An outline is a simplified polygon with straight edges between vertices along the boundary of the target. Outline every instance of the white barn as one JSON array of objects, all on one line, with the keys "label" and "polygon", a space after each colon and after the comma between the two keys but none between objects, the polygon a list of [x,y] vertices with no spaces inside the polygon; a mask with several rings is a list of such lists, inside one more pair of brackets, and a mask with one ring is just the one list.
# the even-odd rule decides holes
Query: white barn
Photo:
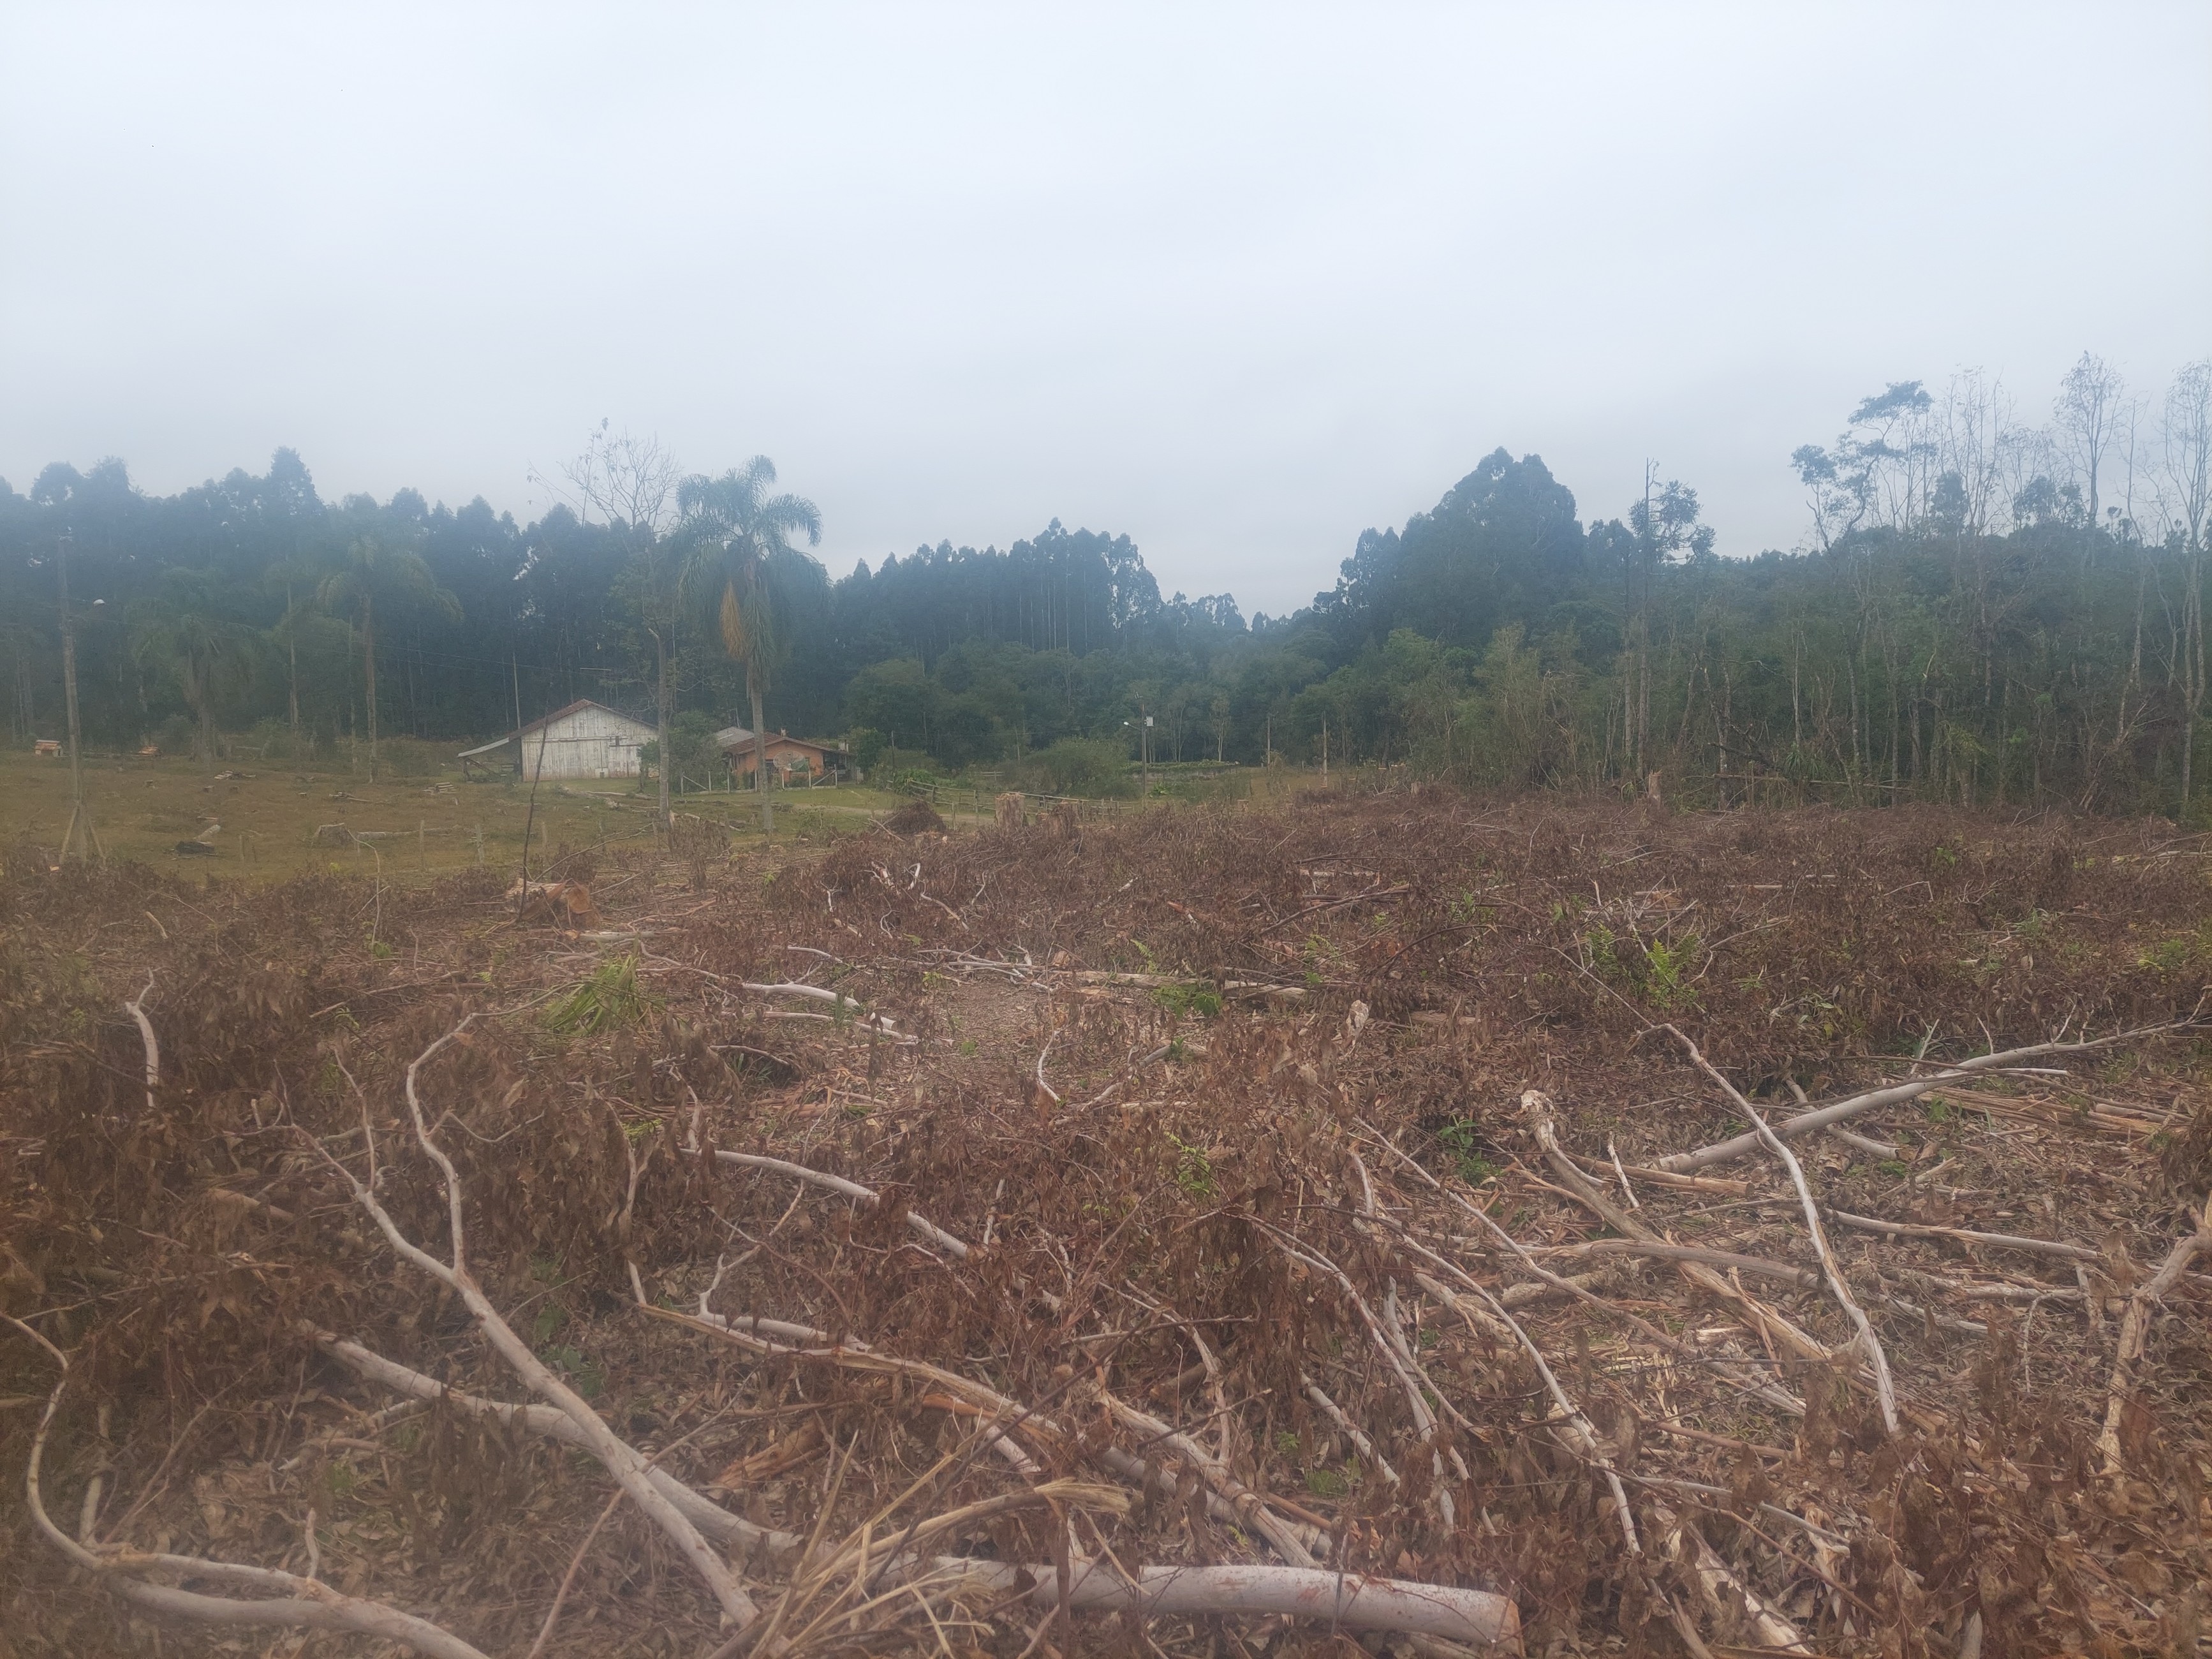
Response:
[{"label": "white barn", "polygon": [[634,778],[641,775],[641,748],[657,736],[655,727],[589,700],[580,700],[521,727],[520,732],[460,753],[465,773],[471,775],[479,764],[489,770],[514,772],[527,781],[536,776],[554,779]]}]

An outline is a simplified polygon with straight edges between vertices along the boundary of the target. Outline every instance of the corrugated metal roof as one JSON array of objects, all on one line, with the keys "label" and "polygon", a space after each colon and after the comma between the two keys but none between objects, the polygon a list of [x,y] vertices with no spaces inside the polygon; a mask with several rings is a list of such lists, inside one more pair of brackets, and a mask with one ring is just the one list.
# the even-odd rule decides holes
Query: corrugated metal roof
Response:
[{"label": "corrugated metal roof", "polygon": [[653,722],[640,720],[590,699],[580,699],[521,726],[519,731],[460,753],[459,758],[470,758],[491,751],[586,709],[598,708],[617,718],[641,726],[649,726]]},{"label": "corrugated metal roof", "polygon": [[[726,751],[750,747],[754,742],[754,734],[747,728],[734,726],[719,730],[714,735],[715,744]],[[809,749],[825,755],[837,751],[837,744],[794,738],[780,731],[769,737],[770,743],[782,743]]]}]

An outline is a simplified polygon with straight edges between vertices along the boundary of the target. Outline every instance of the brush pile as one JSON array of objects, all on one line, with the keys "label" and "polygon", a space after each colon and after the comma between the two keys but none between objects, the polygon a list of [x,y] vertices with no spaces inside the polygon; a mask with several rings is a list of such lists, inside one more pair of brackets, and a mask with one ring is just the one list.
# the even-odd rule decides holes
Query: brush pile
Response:
[{"label": "brush pile", "polygon": [[2212,1144],[2199,1015],[2212,964],[2212,845],[2155,824],[1814,811],[1678,818],[1649,805],[1496,803],[1405,790],[1254,811],[865,836],[757,860],[571,865],[598,926],[566,933],[482,874],[413,894],[324,877],[258,890],[9,860],[0,900],[0,1651],[494,1655],[1473,1653],[2185,1654],[2201,1651],[2212,1457]]}]

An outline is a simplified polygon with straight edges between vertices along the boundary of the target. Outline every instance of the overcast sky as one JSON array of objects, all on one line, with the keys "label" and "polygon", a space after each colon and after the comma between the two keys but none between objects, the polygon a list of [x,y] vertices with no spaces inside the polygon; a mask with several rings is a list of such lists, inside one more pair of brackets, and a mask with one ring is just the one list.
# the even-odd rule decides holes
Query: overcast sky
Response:
[{"label": "overcast sky", "polygon": [[1700,490],[1724,553],[1796,544],[1804,523],[1787,455],[1885,382],[1985,366],[2033,416],[2085,347],[2155,392],[2181,361],[2212,351],[2212,5],[1680,5],[781,7],[49,7],[0,0],[0,474],[21,490],[44,463],[121,454],[143,487],[165,493],[296,446],[326,495],[413,487],[456,504],[477,493],[524,517],[546,504],[526,475],[573,453],[599,419],[663,438],[690,469],[717,470],[763,451],[822,509],[831,570],[937,540],[1006,545],[1051,520],[1131,534],[1164,585],[1280,612],[1328,585],[1359,532],[1425,509],[1491,448],[1540,453],[1592,518],[1622,512],[1649,458]]}]

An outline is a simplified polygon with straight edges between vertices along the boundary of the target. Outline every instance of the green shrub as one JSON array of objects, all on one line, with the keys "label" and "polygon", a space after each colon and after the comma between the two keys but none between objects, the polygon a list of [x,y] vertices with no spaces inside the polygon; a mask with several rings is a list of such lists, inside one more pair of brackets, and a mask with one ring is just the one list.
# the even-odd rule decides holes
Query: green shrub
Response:
[{"label": "green shrub", "polygon": [[636,958],[628,956],[600,966],[570,994],[546,1012],[544,1023],[550,1030],[565,1035],[595,1035],[637,1020],[658,1000],[641,990],[636,980]]},{"label": "green shrub", "polygon": [[1210,1200],[1215,1195],[1216,1188],[1212,1163],[1207,1152],[1200,1146],[1185,1142],[1170,1131],[1166,1137],[1177,1155],[1172,1175],[1176,1185],[1187,1196],[1201,1200]]},{"label": "green shrub", "polygon": [[885,746],[878,750],[874,765],[868,769],[869,781],[889,787],[891,780],[906,774],[919,774],[926,777],[935,777],[935,763],[926,750]]},{"label": "green shrub", "polygon": [[287,720],[272,717],[262,719],[250,731],[230,738],[230,749],[234,755],[251,755],[264,762],[305,762],[313,759],[316,746],[310,732],[304,730],[295,736]]},{"label": "green shrub", "polygon": [[1219,993],[1212,985],[1200,981],[1158,987],[1152,992],[1152,1000],[1159,1006],[1179,1017],[1193,1013],[1206,1018],[1217,1017],[1221,1012],[1222,1001]]},{"label": "green shrub", "polygon": [[1065,738],[1024,757],[1009,769],[1018,780],[1034,791],[1091,797],[1129,793],[1127,744],[1118,740]]},{"label": "green shrub", "polygon": [[178,714],[164,720],[150,735],[150,739],[164,756],[195,756],[198,751],[198,728],[188,717]]},{"label": "green shrub", "polygon": [[[672,787],[693,789],[728,787],[732,775],[726,759],[714,741],[714,734],[726,723],[703,710],[686,710],[672,716],[669,725],[670,776]],[[651,763],[658,763],[657,744],[649,742],[644,748],[654,750]]]},{"label": "green shrub", "polygon": [[1697,993],[1686,976],[1700,945],[1697,935],[1691,933],[1672,946],[1656,939],[1644,946],[1645,963],[1644,984],[1649,995],[1664,1009],[1694,1002]]},{"label": "green shrub", "polygon": [[388,777],[413,778],[437,776],[453,755],[448,745],[406,737],[380,738],[377,749],[380,775]]},{"label": "green shrub", "polygon": [[1499,1171],[1484,1154],[1480,1123],[1471,1119],[1455,1119],[1445,1124],[1437,1133],[1437,1139],[1451,1157],[1460,1176],[1470,1185],[1478,1186],[1493,1178]]},{"label": "green shrub", "polygon": [[888,740],[882,732],[872,727],[858,726],[849,729],[844,735],[843,739],[853,765],[860,769],[864,775],[871,775],[888,745]]}]

